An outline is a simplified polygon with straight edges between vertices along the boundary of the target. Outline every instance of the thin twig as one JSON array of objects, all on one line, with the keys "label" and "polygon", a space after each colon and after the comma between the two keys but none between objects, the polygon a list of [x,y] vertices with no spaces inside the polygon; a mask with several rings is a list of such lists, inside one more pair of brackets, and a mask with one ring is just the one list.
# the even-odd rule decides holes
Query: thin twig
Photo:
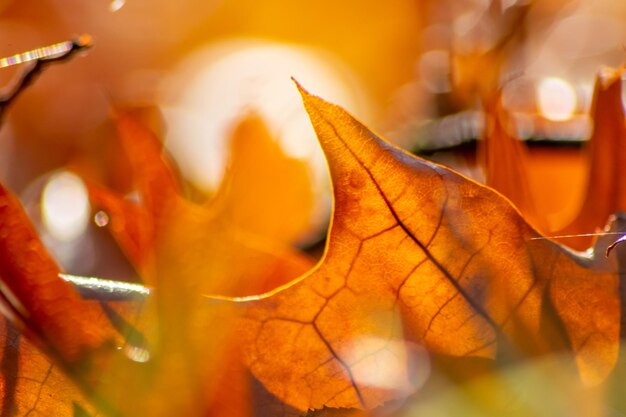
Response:
[{"label": "thin twig", "polygon": [[102,301],[141,301],[147,298],[151,293],[151,289],[140,284],[110,280],[96,277],[88,277],[66,274],[60,274],[59,277],[73,285],[84,298]]},{"label": "thin twig", "polygon": [[6,110],[25,89],[30,86],[43,71],[51,64],[58,62],[63,62],[67,61],[80,52],[92,46],[91,37],[88,35],[82,35],[75,40],[68,42],[68,48],[61,52],[50,56],[41,56],[33,60],[29,67],[20,75],[14,85],[4,97],[0,97],[0,126]]}]

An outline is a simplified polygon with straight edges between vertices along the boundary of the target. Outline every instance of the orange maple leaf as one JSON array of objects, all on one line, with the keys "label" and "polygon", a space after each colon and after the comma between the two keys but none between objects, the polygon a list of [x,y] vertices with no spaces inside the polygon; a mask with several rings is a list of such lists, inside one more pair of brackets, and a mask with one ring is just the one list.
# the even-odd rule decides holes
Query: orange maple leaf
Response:
[{"label": "orange maple leaf", "polygon": [[511,116],[502,106],[500,91],[484,103],[485,125],[483,140],[479,142],[477,151],[479,163],[484,167],[486,185],[504,194],[521,212],[526,220],[535,227],[542,231],[547,231],[548,227],[544,217],[537,211],[528,176],[528,158],[526,146],[520,139],[509,132],[515,127]]},{"label": "orange maple leaf", "polygon": [[593,122],[593,131],[587,145],[588,174],[584,200],[578,214],[568,226],[555,233],[565,235],[581,235],[567,240],[567,244],[575,249],[583,250],[590,246],[593,240],[592,234],[604,228],[610,216],[618,212],[626,210],[626,196],[624,191],[626,186],[626,178],[622,168],[626,163],[626,131],[624,111],[622,100],[622,80],[623,68],[615,70],[606,68],[596,77],[591,114]]},{"label": "orange maple leaf", "polygon": [[32,344],[28,339],[24,337],[5,319],[0,322],[0,355],[2,362],[0,405],[0,415],[20,416],[26,416],[35,414],[64,417],[74,416],[77,409],[93,410],[73,381],[67,377],[58,364],[53,364],[46,354]]},{"label": "orange maple leaf", "polygon": [[603,229],[612,214],[626,210],[626,199],[624,195],[624,176],[619,167],[624,165],[626,132],[622,95],[621,77],[623,69],[614,70],[606,68],[598,75],[595,85],[591,114],[593,130],[586,147],[587,182],[583,193],[584,199],[575,217],[558,230],[551,229],[548,225],[547,213],[542,213],[537,210],[536,203],[545,197],[553,188],[545,185],[546,178],[531,178],[532,157],[527,154],[526,144],[509,132],[514,131],[510,116],[502,107],[499,96],[486,106],[487,122],[484,142],[480,148],[487,184],[507,196],[522,213],[526,220],[546,234],[567,237],[563,242],[568,246],[577,250],[585,250],[593,244],[594,234]]},{"label": "orange maple leaf", "polygon": [[[314,265],[309,258],[290,246],[309,224],[312,205],[312,192],[304,163],[285,157],[257,116],[250,116],[240,123],[233,136],[230,164],[222,184],[215,196],[204,204],[193,203],[183,198],[177,176],[155,135],[130,114],[120,112],[116,117],[121,142],[130,160],[139,196],[138,202],[125,199],[119,194],[93,184],[88,187],[94,207],[106,211],[110,218],[110,230],[146,282],[155,289],[154,311],[147,313],[159,329],[151,337],[151,369],[163,376],[152,381],[149,389],[138,388],[132,392],[135,397],[143,398],[140,409],[149,414],[158,411],[165,414],[170,410],[189,413],[209,407],[215,412],[243,415],[249,413],[234,408],[250,408],[248,403],[223,401],[234,391],[244,391],[243,396],[248,396],[247,376],[238,379],[240,386],[234,389],[227,383],[218,383],[225,372],[224,381],[232,379],[232,368],[241,375],[238,346],[234,346],[228,336],[231,313],[206,316],[198,294],[247,295],[268,291],[304,273]],[[167,408],[162,407],[155,392],[170,392],[175,386],[188,392],[173,398]],[[137,408],[127,407],[129,414],[138,412]],[[203,331],[200,326],[211,328],[210,334]]]},{"label": "orange maple leaf", "polygon": [[[0,324],[2,367],[0,382],[2,387],[1,408],[6,415],[27,416],[35,412],[47,415],[72,416],[77,409],[92,409],[82,394],[93,400],[94,394],[101,384],[102,373],[111,363],[128,360],[119,355],[118,347],[125,344],[121,335],[111,323],[103,303],[83,299],[73,286],[60,277],[61,270],[46,250],[19,201],[9,190],[0,184],[0,306],[6,319]],[[97,402],[99,407],[109,409],[108,399],[100,398]],[[74,381],[69,383],[67,375]]]},{"label": "orange maple leaf", "polygon": [[0,184],[0,291],[2,295],[1,301],[5,315],[42,346],[69,366],[85,360],[87,356],[110,342],[112,331],[98,303],[83,300],[72,286],[59,277],[60,269],[44,247],[17,198]]},{"label": "orange maple leaf", "polygon": [[163,152],[161,143],[150,130],[129,114],[118,114],[117,121],[120,139],[131,162],[140,202],[131,201],[114,192],[93,184],[88,187],[96,210],[103,209],[111,218],[110,227],[114,236],[147,283],[158,287],[159,275],[166,281],[173,275],[186,277],[175,280],[177,284],[188,285],[195,281],[194,293],[215,293],[227,295],[248,295],[269,290],[296,277],[310,268],[312,264],[308,258],[292,249],[290,245],[306,227],[310,217],[312,201],[308,175],[303,164],[282,154],[258,118],[251,117],[241,123],[233,138],[231,163],[221,187],[214,197],[201,206],[182,198],[181,187],[171,163]]},{"label": "orange maple leaf", "polygon": [[[542,238],[508,201],[490,189],[438,165],[416,158],[379,138],[342,109],[299,89],[328,160],[334,188],[335,206],[326,252],[316,268],[297,282],[258,301],[251,301],[239,333],[247,342],[245,359],[255,377],[272,393],[298,410],[328,406],[372,409],[392,399],[408,395],[413,389],[409,371],[413,344],[422,345],[431,352],[459,357],[516,358],[571,348],[583,381],[594,384],[604,379],[613,368],[618,352],[620,309],[615,259],[607,266],[602,250],[600,258],[580,256],[553,242]],[[394,378],[375,377],[390,372]]]}]

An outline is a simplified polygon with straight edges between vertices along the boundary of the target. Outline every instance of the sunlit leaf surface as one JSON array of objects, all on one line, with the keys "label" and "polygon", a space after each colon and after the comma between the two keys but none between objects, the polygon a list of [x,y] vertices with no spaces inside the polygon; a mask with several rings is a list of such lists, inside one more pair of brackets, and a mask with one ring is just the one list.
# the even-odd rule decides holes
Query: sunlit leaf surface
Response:
[{"label": "sunlit leaf surface", "polygon": [[493,191],[444,168],[409,155],[383,141],[341,109],[301,90],[307,108],[329,161],[336,204],[326,254],[316,269],[292,286],[252,305],[246,316],[243,332],[250,342],[245,357],[254,375],[273,393],[300,410],[325,406],[371,408],[412,392],[411,366],[425,366],[415,359],[420,345],[432,352],[454,356],[495,358],[524,356],[572,348],[583,382],[596,383],[607,377],[617,358],[620,314],[616,273],[609,273],[601,252],[598,260],[580,257],[540,236],[505,199]]}]

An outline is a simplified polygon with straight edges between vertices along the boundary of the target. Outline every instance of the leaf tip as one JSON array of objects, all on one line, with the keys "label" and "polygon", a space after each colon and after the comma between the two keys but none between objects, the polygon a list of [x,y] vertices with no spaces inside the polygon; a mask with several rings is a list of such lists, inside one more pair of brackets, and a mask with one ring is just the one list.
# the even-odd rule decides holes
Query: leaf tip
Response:
[{"label": "leaf tip", "polygon": [[[318,96],[313,94],[300,83],[296,78],[292,76],[291,79],[295,84],[298,90],[301,95],[306,108],[307,108],[307,112],[311,113],[309,106],[313,105],[317,107],[316,103],[320,103],[321,102],[329,104],[325,100]],[[335,105],[330,105],[333,107]]]},{"label": "leaf tip", "polygon": [[608,257],[613,250],[617,245],[626,241],[626,235],[621,237],[607,247],[606,252],[606,257]]},{"label": "leaf tip", "polygon": [[331,107],[337,107],[329,103],[320,97],[311,93],[311,92],[302,86],[302,84],[292,76],[291,79],[295,84],[302,98],[304,106],[314,126],[315,126],[314,115],[319,114],[325,108],[329,105]]},{"label": "leaf tip", "polygon": [[302,85],[295,77],[296,76],[290,76],[290,79],[296,84],[297,88],[301,91],[303,90],[306,91]]},{"label": "leaf tip", "polygon": [[302,96],[304,98],[311,96],[311,93],[305,88],[303,86],[294,76],[292,76],[290,77],[292,81],[296,86],[299,92]]}]

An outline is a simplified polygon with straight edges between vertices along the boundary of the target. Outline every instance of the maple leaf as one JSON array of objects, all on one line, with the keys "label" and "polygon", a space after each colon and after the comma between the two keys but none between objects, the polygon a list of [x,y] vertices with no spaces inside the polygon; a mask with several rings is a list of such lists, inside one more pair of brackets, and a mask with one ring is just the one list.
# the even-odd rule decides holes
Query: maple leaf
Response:
[{"label": "maple leaf", "polygon": [[0,351],[0,355],[2,359],[1,376],[0,415],[21,416],[33,415],[56,416],[73,416],[76,408],[92,410],[92,408],[75,385],[61,370],[59,366],[51,363],[48,357],[19,333],[5,318],[0,323],[0,337],[3,341]]},{"label": "maple leaf", "polygon": [[536,202],[545,197],[547,189],[537,182],[546,180],[542,178],[530,181],[529,165],[533,161],[527,154],[526,144],[509,132],[514,131],[511,118],[503,108],[499,95],[486,105],[487,122],[484,140],[479,150],[486,177],[486,184],[494,188],[509,198],[522,213],[525,219],[545,234],[568,237],[563,243],[577,250],[588,249],[593,243],[595,233],[604,228],[611,214],[626,210],[626,203],[623,196],[623,175],[618,168],[623,165],[624,154],[623,149],[626,138],[622,100],[621,69],[614,70],[606,68],[596,77],[591,115],[593,122],[593,132],[586,146],[586,157],[588,169],[584,200],[575,217],[558,230],[548,228],[547,213],[540,213],[536,207]]},{"label": "maple leaf", "polygon": [[0,268],[2,300],[5,308],[5,314],[19,326],[27,331],[46,348],[68,363],[74,364],[84,359],[84,355],[96,350],[109,339],[111,333],[106,325],[102,311],[97,304],[84,301],[73,288],[59,277],[61,271],[43,245],[17,198],[4,187],[0,185]]},{"label": "maple leaf", "polygon": [[[241,123],[235,133],[232,143],[232,160],[221,187],[214,198],[201,205],[193,203],[183,198],[177,177],[171,163],[163,153],[160,141],[142,124],[129,114],[118,114],[117,121],[120,139],[131,162],[140,200],[138,203],[124,198],[118,194],[93,184],[88,186],[94,207],[106,211],[111,219],[111,232],[148,284],[155,284],[158,274],[166,280],[173,274],[186,277],[178,280],[186,285],[196,282],[193,293],[210,293],[237,295],[253,294],[269,290],[296,277],[313,266],[307,257],[290,248],[289,244],[304,230],[311,213],[312,199],[307,172],[301,162],[286,158],[279,150],[258,118],[251,117]],[[261,196],[276,196],[266,200]]]},{"label": "maple leaf", "polygon": [[115,306],[84,299],[71,284],[60,277],[61,270],[46,250],[18,199],[0,184],[0,306],[6,319],[0,326],[2,365],[0,380],[2,388],[2,411],[8,415],[26,416],[36,412],[45,415],[71,416],[78,410],[92,410],[90,402],[94,400],[100,409],[111,411],[109,400],[95,393],[101,388],[101,373],[112,363],[130,362],[117,349],[126,345],[121,335],[110,320],[108,312]]},{"label": "maple leaf", "polygon": [[280,242],[289,243],[296,242],[309,225],[312,214],[313,198],[310,175],[302,161],[287,157],[269,133],[263,121],[258,115],[250,114],[237,123],[230,141],[230,159],[225,177],[213,200],[206,203],[211,206],[218,207],[220,218],[242,230]]},{"label": "maple leaf", "polygon": [[589,170],[584,201],[577,215],[571,223],[558,233],[565,235],[580,235],[567,241],[568,245],[577,249],[586,249],[592,242],[591,234],[604,228],[609,216],[620,211],[626,210],[626,198],[623,191],[625,186],[626,179],[621,168],[626,162],[625,150],[626,132],[624,110],[622,102],[622,80],[623,68],[617,69],[604,68],[596,78],[591,114],[593,121],[593,132],[587,145],[588,163]]},{"label": "maple leaf", "polygon": [[[108,212],[110,230],[145,282],[154,288],[154,310],[146,313],[158,331],[149,337],[151,357],[148,374],[159,374],[144,390],[145,383],[138,382],[133,393],[134,398],[143,398],[140,408],[124,408],[127,413],[167,414],[172,412],[197,413],[208,407],[214,412],[232,415],[249,415],[249,403],[229,400],[233,391],[249,397],[248,379],[238,358],[239,349],[229,337],[232,312],[206,314],[198,294],[245,295],[268,291],[302,274],[312,267],[312,260],[292,248],[291,244],[308,225],[312,206],[312,194],[307,171],[302,162],[284,156],[257,116],[249,116],[238,125],[231,142],[231,160],[224,179],[215,196],[204,204],[193,203],[183,198],[177,175],[157,137],[131,114],[119,111],[116,117],[120,140],[130,161],[140,201],[132,201],[91,182],[88,187],[94,209]],[[174,387],[187,393],[171,398],[167,408],[159,402],[159,392],[170,392]],[[231,384],[234,374],[242,375],[235,390]],[[215,354],[207,359],[207,351]]]},{"label": "maple leaf", "polygon": [[528,177],[528,158],[526,146],[523,142],[508,132],[514,127],[513,120],[503,106],[500,91],[489,99],[485,99],[485,120],[484,138],[479,143],[477,153],[485,172],[485,184],[507,196],[511,201],[521,212],[526,220],[535,227],[542,231],[547,231],[548,229],[545,219],[537,210]]},{"label": "maple leaf", "polygon": [[[329,163],[334,189],[334,212],[325,255],[316,268],[293,284],[258,301],[251,301],[239,333],[246,341],[245,359],[255,377],[272,393],[294,408],[353,407],[372,409],[389,400],[408,395],[414,390],[409,373],[412,351],[416,343],[434,353],[460,357],[517,358],[570,348],[584,382],[596,383],[604,379],[617,361],[620,309],[615,261],[607,265],[602,251],[600,258],[582,256],[543,238],[527,224],[510,202],[490,189],[438,165],[416,158],[379,138],[342,109],[299,89]],[[372,379],[372,375],[390,374],[391,378]]]}]

